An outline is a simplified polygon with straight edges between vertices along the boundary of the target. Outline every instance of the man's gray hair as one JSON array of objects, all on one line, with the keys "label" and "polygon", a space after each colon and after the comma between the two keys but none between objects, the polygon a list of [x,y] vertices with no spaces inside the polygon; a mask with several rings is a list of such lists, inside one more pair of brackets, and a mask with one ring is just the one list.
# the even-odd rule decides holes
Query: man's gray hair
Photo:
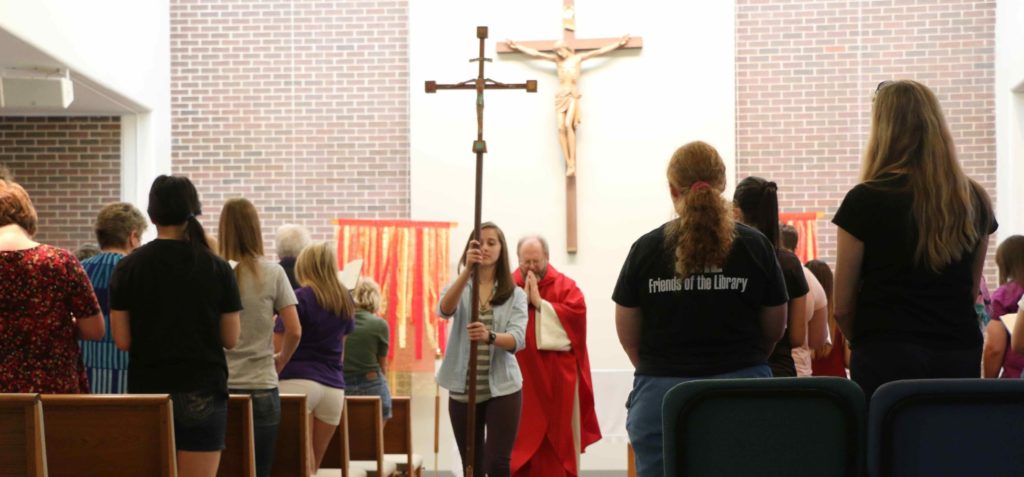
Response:
[{"label": "man's gray hair", "polygon": [[299,254],[311,241],[309,233],[304,227],[293,224],[287,224],[280,227],[277,231],[275,242],[275,246],[278,257],[282,258],[291,257],[297,257]]},{"label": "man's gray hair", "polygon": [[519,254],[524,243],[530,240],[536,240],[540,243],[545,257],[549,257],[549,247],[547,241],[542,236],[538,235],[528,235],[519,239],[517,246],[517,255]]}]

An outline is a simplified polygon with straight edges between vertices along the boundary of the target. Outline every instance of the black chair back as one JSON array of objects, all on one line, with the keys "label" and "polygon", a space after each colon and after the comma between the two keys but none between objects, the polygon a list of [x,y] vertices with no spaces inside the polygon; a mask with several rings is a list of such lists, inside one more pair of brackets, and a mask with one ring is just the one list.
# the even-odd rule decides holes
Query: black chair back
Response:
[{"label": "black chair back", "polygon": [[980,379],[899,380],[879,387],[871,399],[868,428],[868,466],[871,476],[928,477],[959,476],[1024,476],[1024,380]]},{"label": "black chair back", "polygon": [[865,409],[863,393],[855,383],[841,378],[812,377],[808,378],[735,379],[696,380],[677,385],[666,394],[663,404],[664,459],[666,476],[713,476],[860,477],[863,462]]}]

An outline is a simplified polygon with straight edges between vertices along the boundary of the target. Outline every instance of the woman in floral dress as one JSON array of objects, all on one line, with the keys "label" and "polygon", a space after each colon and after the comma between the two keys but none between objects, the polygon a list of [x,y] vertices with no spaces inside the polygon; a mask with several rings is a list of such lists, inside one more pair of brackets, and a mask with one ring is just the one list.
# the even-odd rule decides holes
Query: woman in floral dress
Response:
[{"label": "woman in floral dress", "polygon": [[28,195],[22,187],[11,181],[0,178],[0,393],[89,393],[89,386],[77,339],[96,340],[103,338],[105,326],[98,303],[86,274],[77,259],[68,251],[32,241],[36,229],[37,215]]}]

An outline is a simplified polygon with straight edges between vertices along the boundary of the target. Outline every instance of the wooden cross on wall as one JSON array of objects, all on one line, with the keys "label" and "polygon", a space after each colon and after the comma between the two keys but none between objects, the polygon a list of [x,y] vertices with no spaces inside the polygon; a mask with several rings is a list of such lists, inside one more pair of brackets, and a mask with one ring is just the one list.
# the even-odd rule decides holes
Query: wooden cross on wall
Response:
[{"label": "wooden cross on wall", "polygon": [[[563,0],[562,30],[564,37],[560,40],[547,40],[515,42],[499,42],[496,49],[498,53],[523,53],[557,62],[560,83],[559,90],[556,96],[556,111],[560,122],[559,127],[559,138],[562,148],[562,154],[567,163],[566,186],[566,227],[567,252],[574,255],[577,251],[576,186],[575,168],[576,164],[576,126],[579,121],[577,82],[581,71],[578,63],[590,57],[620,48],[637,49],[642,48],[642,39],[637,37],[577,39],[575,35],[576,26],[574,0]],[[558,56],[566,53],[551,54],[562,49],[563,44],[571,49],[572,57]]]}]

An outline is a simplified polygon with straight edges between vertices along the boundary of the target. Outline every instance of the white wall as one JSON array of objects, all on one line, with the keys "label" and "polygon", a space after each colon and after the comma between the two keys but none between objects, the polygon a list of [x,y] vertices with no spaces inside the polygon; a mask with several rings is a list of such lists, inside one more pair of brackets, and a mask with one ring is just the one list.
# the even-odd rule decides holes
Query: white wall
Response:
[{"label": "white wall", "polygon": [[996,102],[998,207],[997,214],[1000,224],[998,235],[1001,239],[1014,234],[1024,234],[1024,216],[1020,212],[1020,205],[1024,202],[1024,118],[1024,33],[1024,0],[1004,0],[996,3]]},{"label": "white wall", "polygon": [[[564,168],[557,139],[552,99],[557,85],[552,64],[520,55],[495,55],[495,41],[560,39],[561,2],[541,0],[510,2],[448,0],[441,2],[410,2],[410,27],[412,211],[413,219],[458,221],[459,227],[454,231],[452,257],[458,257],[472,226],[474,158],[470,148],[475,135],[474,93],[470,91],[442,91],[432,96],[423,93],[423,81],[460,82],[476,76],[476,66],[466,61],[477,55],[476,25],[488,25],[487,54],[496,60],[487,65],[487,77],[510,84],[537,78],[540,92],[496,91],[486,92],[485,135],[490,152],[485,155],[483,218],[498,223],[512,242],[526,233],[541,233],[551,241],[551,263],[578,281],[589,303],[588,343],[593,368],[631,368],[616,338],[610,294],[632,241],[673,216],[664,171],[671,153],[680,145],[699,138],[715,146],[727,161],[730,179],[734,174],[734,2],[665,2],[648,0],[625,3],[584,2],[577,4],[577,37],[617,37],[626,33],[643,37],[644,49],[617,52],[586,62],[581,83],[583,117],[578,140],[578,213],[579,253],[569,257],[565,251]],[[625,468],[624,446],[606,452],[594,446],[584,459],[583,469]]]},{"label": "white wall", "polygon": [[145,110],[125,116],[123,152],[122,198],[145,207],[149,184],[155,175],[170,171],[170,101],[169,0],[101,0],[84,2],[79,0],[0,0],[0,28],[8,31],[69,66],[71,70],[144,106]]}]

